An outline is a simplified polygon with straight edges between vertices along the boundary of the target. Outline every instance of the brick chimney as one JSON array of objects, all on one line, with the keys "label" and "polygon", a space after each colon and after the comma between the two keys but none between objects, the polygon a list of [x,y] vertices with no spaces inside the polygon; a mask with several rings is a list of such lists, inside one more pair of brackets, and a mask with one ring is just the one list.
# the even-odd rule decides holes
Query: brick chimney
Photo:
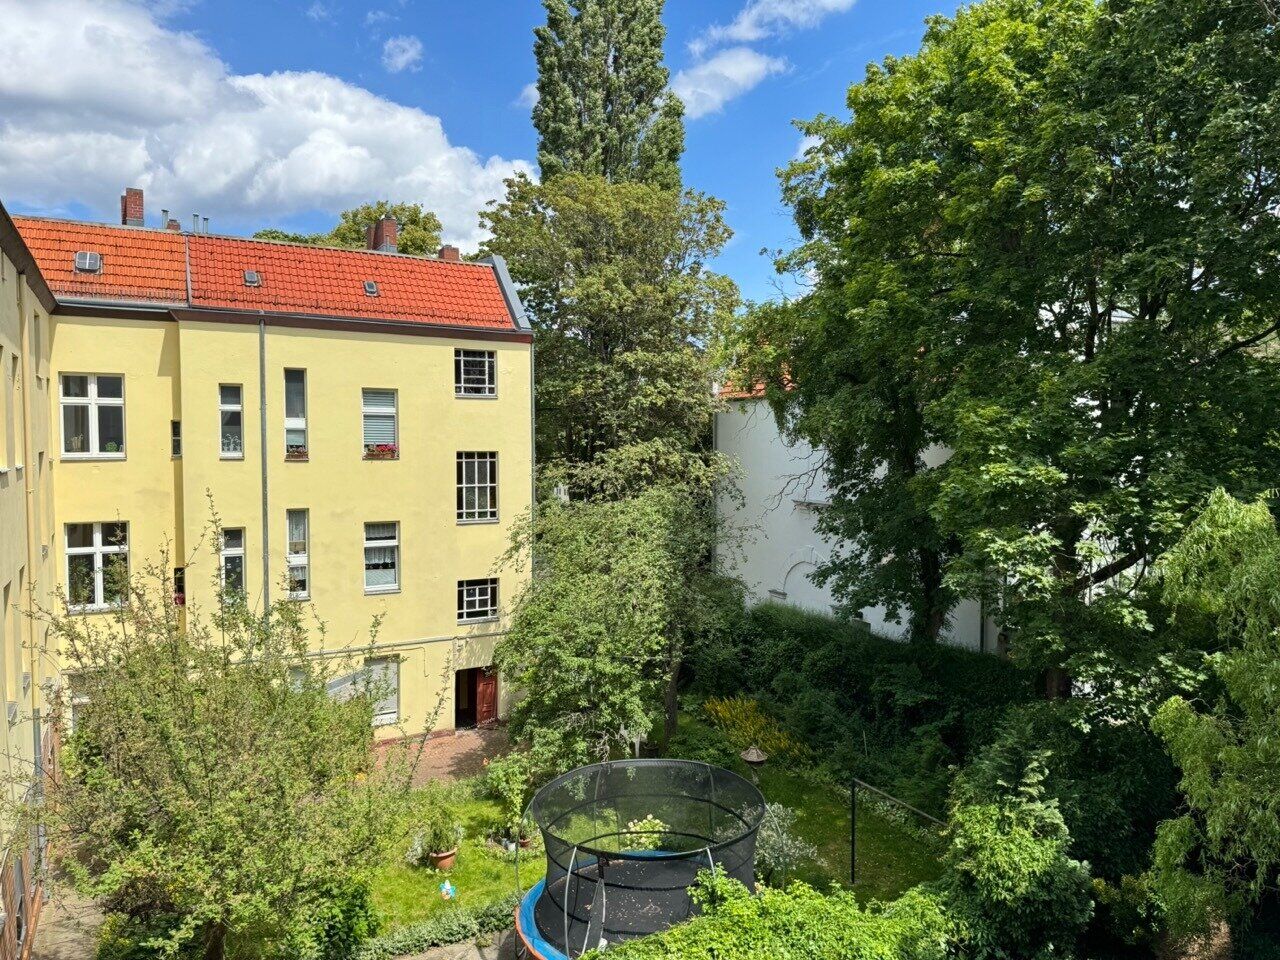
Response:
[{"label": "brick chimney", "polygon": [[181,232],[181,225],[180,221],[174,218],[169,218],[166,223],[165,228],[167,230],[175,232]]},{"label": "brick chimney", "polygon": [[134,187],[128,187],[120,197],[121,213],[121,224],[131,226],[144,226],[144,195],[142,189]]},{"label": "brick chimney", "polygon": [[393,216],[384,216],[368,227],[366,232],[368,249],[386,252],[397,252],[398,232],[398,222]]},{"label": "brick chimney", "polygon": [[451,245],[444,245],[439,248],[438,257],[441,260],[451,262],[461,262],[460,251],[458,247]]}]

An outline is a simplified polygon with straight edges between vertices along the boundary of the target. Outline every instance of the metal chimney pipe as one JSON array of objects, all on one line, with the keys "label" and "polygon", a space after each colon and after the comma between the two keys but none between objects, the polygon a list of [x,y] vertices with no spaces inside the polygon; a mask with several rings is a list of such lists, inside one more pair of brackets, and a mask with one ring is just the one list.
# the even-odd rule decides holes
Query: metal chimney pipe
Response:
[{"label": "metal chimney pipe", "polygon": [[167,225],[169,218],[169,209],[162,209],[162,224]]},{"label": "metal chimney pipe", "polygon": [[209,217],[202,217],[202,232],[207,235],[209,231]]},{"label": "metal chimney pipe", "polygon": [[192,213],[192,233],[199,233],[199,213]]}]

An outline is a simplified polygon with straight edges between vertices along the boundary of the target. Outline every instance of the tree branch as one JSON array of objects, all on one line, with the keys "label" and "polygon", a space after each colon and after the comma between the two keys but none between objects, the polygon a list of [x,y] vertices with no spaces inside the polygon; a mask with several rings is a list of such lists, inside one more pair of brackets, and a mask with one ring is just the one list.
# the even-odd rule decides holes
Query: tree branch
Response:
[{"label": "tree branch", "polygon": [[1123,572],[1141,561],[1145,554],[1141,551],[1135,549],[1086,574],[1079,577],[1072,583],[1072,590],[1077,593],[1092,586],[1102,583]]}]

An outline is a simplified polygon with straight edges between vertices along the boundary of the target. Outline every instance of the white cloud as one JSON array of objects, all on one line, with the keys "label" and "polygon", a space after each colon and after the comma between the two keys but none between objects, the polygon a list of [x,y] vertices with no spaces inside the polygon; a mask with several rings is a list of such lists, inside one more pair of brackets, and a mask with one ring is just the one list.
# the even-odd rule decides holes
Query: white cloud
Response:
[{"label": "white cloud", "polygon": [[516,100],[516,105],[530,109],[538,103],[539,97],[536,83],[529,83],[524,86]]},{"label": "white cloud", "polygon": [[750,90],[770,75],[784,72],[788,66],[785,60],[768,56],[746,47],[734,47],[720,51],[709,59],[679,72],[672,81],[672,88],[685,104],[687,116],[694,119],[720,110],[726,102]]},{"label": "white cloud", "polygon": [[374,27],[384,22],[394,19],[391,13],[385,10],[377,9],[371,9],[365,15],[364,22],[367,27]]},{"label": "white cloud", "polygon": [[407,69],[417,70],[423,55],[423,46],[421,41],[416,37],[409,35],[402,35],[388,38],[383,45],[382,61],[383,65],[389,72],[396,73],[401,72]]},{"label": "white cloud", "polygon": [[307,8],[306,15],[311,19],[318,22],[332,22],[334,18],[334,10],[332,6],[320,0],[316,0]]},{"label": "white cloud", "polygon": [[34,209],[63,210],[81,203],[109,222],[117,217],[120,190],[130,184],[145,188],[152,219],[161,207],[210,215],[215,229],[252,229],[320,210],[329,214],[377,198],[422,202],[441,216],[447,241],[472,249],[483,237],[476,213],[487,201],[502,194],[502,180],[530,165],[498,157],[483,158],[450,142],[438,117],[392,102],[328,74],[311,72],[235,75],[199,38],[165,28],[147,8],[124,0],[0,0],[0,47],[7,55],[0,73],[0,199]]},{"label": "white cloud", "polygon": [[797,146],[796,152],[792,159],[798,161],[805,159],[807,153],[810,149],[819,145],[823,141],[816,135],[808,134],[802,136]]},{"label": "white cloud", "polygon": [[851,8],[857,0],[749,0],[729,25],[714,25],[690,45],[698,56],[710,46],[726,43],[745,43],[758,41],[792,29],[804,29],[813,27],[830,14],[844,12]]}]

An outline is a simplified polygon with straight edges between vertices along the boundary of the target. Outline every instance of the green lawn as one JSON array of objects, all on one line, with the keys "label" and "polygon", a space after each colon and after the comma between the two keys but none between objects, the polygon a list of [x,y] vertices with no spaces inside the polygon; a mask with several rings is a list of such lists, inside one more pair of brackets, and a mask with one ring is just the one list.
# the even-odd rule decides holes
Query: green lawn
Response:
[{"label": "green lawn", "polygon": [[[409,841],[395,851],[392,860],[375,873],[372,886],[375,905],[383,919],[385,929],[392,929],[423,920],[457,905],[479,907],[515,890],[515,866],[499,855],[484,839],[485,825],[499,814],[498,803],[482,796],[469,783],[456,787],[456,805],[463,819],[466,832],[455,867],[447,872],[409,866],[402,858]],[[526,890],[545,874],[545,858],[540,848],[521,852],[520,883]],[[456,899],[444,900],[438,888],[446,878],[456,886]]]},{"label": "green lawn", "polygon": [[[412,924],[458,905],[480,906],[515,890],[515,869],[484,838],[485,827],[500,813],[497,802],[482,796],[477,783],[463,783],[450,788],[450,798],[462,815],[466,832],[455,868],[445,873],[407,865],[402,858],[407,841],[373,877],[373,898],[387,929]],[[849,886],[849,812],[847,795],[796,774],[767,766],[760,774],[760,787],[767,800],[797,809],[796,832],[819,850],[817,861],[800,864],[793,877],[823,890],[833,882]],[[860,805],[858,824],[859,881],[854,889],[860,900],[895,898],[912,885],[937,877],[940,868],[932,847],[867,805]],[[526,890],[545,875],[545,860],[540,847],[521,853],[520,884]],[[456,886],[456,900],[443,900],[438,887],[446,878]],[[744,765],[739,763],[736,772],[750,776]]]}]

